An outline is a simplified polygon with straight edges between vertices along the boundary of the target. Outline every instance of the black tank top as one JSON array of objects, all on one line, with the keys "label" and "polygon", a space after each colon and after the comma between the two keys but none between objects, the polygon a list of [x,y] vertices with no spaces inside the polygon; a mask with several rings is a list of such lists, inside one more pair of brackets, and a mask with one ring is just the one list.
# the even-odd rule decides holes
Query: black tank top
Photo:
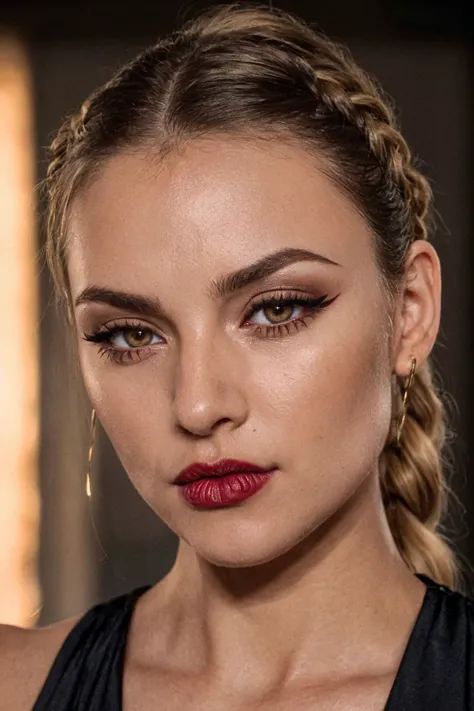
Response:
[{"label": "black tank top", "polygon": [[[474,621],[473,600],[438,584],[425,575],[417,574],[427,587],[423,603],[414,625],[384,711],[474,711]],[[150,587],[146,586],[92,608],[81,618],[65,640],[56,658],[32,711],[122,711],[122,681],[125,649],[128,629],[136,600]]]}]

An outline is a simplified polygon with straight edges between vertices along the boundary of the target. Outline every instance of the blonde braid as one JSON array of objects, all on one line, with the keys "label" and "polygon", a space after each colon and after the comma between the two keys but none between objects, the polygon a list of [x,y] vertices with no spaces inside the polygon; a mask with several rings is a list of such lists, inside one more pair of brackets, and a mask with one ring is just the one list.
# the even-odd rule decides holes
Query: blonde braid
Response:
[{"label": "blonde braid", "polygon": [[[82,105],[80,111],[65,119],[49,148],[49,161],[47,175],[44,185],[46,191],[49,208],[47,214],[46,228],[48,235],[57,235],[61,249],[56,248],[51,239],[46,241],[45,254],[55,285],[59,299],[64,298],[69,311],[70,305],[68,301],[68,281],[63,259],[66,246],[65,236],[68,207],[76,186],[76,178],[80,175],[81,163],[75,165],[73,160],[75,151],[86,131],[86,121],[92,98],[88,98]],[[73,174],[67,169],[70,164]]]},{"label": "blonde braid", "polygon": [[446,513],[450,491],[443,473],[441,454],[445,440],[446,429],[443,404],[435,389],[429,364],[425,363],[416,373],[407,402],[407,413],[398,448],[389,441],[380,458],[380,478],[382,495],[390,528],[396,544],[402,557],[413,572],[423,572],[448,587],[455,588],[458,584],[458,567],[452,551],[445,538],[438,529],[442,516]]},{"label": "blonde braid", "polygon": [[[443,473],[442,455],[445,439],[444,407],[433,382],[430,363],[426,362],[416,373],[409,395],[407,413],[399,447],[392,447],[390,434],[380,460],[380,477],[382,493],[388,521],[394,540],[403,559],[413,572],[424,572],[439,582],[453,588],[459,585],[459,567],[454,553],[439,529],[442,518],[447,511],[450,492]],[[407,206],[407,221],[411,229],[407,236],[407,247],[412,240],[428,238],[427,220],[431,209],[432,192],[427,179],[414,167],[410,150],[397,128],[394,114],[383,101],[376,86],[368,76],[359,70],[355,72],[352,62],[342,71],[348,61],[342,48],[338,54],[341,64],[337,72],[315,70],[319,97],[365,133],[370,148],[387,176],[397,187]]]},{"label": "blonde braid", "polygon": [[[335,73],[315,71],[319,95],[332,108],[338,111],[351,123],[357,126],[365,135],[371,151],[388,177],[397,186],[408,205],[412,226],[411,239],[426,239],[428,233],[426,220],[430,210],[432,191],[426,178],[414,167],[412,155],[407,143],[399,132],[394,113],[383,98],[375,82],[367,75],[359,70],[355,74],[352,66],[348,66],[346,74],[342,71]],[[341,62],[346,63],[345,53],[341,48]]]}]

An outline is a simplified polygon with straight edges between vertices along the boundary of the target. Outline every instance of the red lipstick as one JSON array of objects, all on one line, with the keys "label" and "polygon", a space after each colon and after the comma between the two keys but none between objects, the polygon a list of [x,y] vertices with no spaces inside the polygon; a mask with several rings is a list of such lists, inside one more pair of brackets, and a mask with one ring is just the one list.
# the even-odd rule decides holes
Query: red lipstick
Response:
[{"label": "red lipstick", "polygon": [[185,468],[174,481],[180,488],[181,493],[187,503],[200,508],[215,508],[237,504],[258,492],[268,481],[275,468],[266,469],[245,461],[232,459],[223,459],[213,463],[196,462]]}]

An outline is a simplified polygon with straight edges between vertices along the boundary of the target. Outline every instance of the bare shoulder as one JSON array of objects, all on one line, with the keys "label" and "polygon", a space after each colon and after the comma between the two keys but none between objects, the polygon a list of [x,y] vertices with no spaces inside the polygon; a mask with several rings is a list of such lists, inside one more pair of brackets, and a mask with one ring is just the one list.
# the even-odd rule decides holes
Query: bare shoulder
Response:
[{"label": "bare shoulder", "polygon": [[49,626],[35,629],[28,629],[7,625],[0,625],[0,711],[30,711],[42,687],[57,654],[62,644],[69,633],[82,616],[76,616]]}]

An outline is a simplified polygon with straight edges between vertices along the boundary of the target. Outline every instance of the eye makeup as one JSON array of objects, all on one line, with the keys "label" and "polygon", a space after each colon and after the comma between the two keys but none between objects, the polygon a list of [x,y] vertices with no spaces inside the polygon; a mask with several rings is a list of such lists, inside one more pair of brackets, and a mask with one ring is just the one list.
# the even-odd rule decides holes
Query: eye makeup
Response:
[{"label": "eye makeup", "polygon": [[[243,320],[242,327],[252,331],[257,338],[273,338],[286,337],[306,326],[324,309],[334,302],[339,294],[329,299],[327,294],[316,298],[299,292],[280,292],[262,296],[252,303]],[[153,343],[152,338],[162,338],[156,329],[138,319],[117,319],[91,333],[83,333],[83,340],[98,345],[98,351],[101,356],[105,355],[112,362],[122,364],[140,361],[153,349],[163,344],[164,340]],[[260,312],[267,321],[251,321]]]}]

